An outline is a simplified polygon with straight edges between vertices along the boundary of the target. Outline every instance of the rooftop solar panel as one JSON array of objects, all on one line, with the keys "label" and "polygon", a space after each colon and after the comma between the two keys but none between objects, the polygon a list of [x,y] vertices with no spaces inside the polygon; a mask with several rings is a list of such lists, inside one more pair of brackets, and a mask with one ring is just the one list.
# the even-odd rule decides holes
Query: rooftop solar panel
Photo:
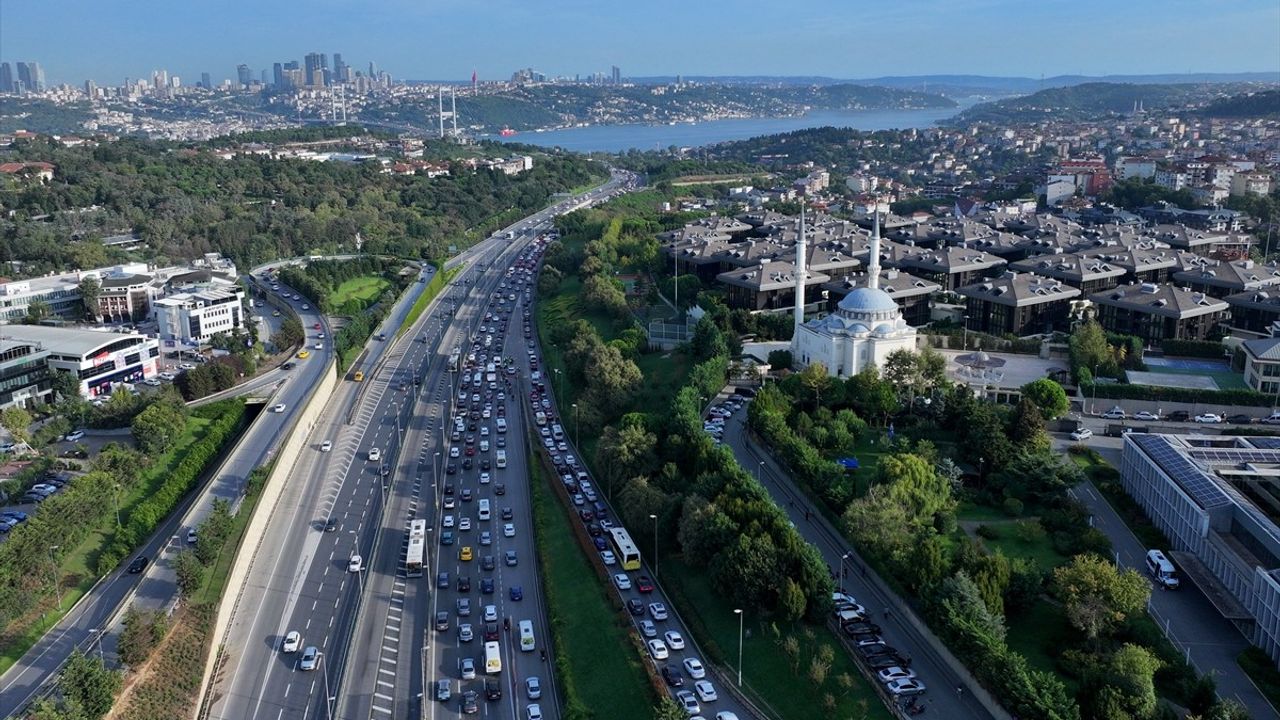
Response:
[{"label": "rooftop solar panel", "polygon": [[[1231,505],[1231,501],[1211,476],[1198,466],[1180,449],[1174,446],[1164,436],[1143,434],[1132,437],[1134,442],[1171,478],[1187,492],[1199,506],[1207,510],[1213,508]],[[1191,452],[1232,452],[1230,451],[1187,451]]]}]

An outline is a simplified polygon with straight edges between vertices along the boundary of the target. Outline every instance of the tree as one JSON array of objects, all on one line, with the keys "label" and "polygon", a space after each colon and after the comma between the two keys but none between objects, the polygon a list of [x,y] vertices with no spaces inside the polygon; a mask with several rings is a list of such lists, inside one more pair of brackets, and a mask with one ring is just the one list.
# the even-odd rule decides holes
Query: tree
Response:
[{"label": "tree", "polygon": [[1052,586],[1055,596],[1064,604],[1069,621],[1090,639],[1095,641],[1119,627],[1126,619],[1144,608],[1150,594],[1150,584],[1134,569],[1121,571],[1104,558],[1093,554],[1083,554],[1073,558],[1070,564],[1055,569]]},{"label": "tree", "polygon": [[860,416],[869,419],[877,419],[882,422],[898,407],[897,393],[892,384],[881,378],[876,366],[868,366],[845,382],[845,398],[852,404]]},{"label": "tree", "polygon": [[913,525],[931,525],[936,515],[950,510],[954,505],[951,495],[951,486],[946,478],[940,476],[928,462],[916,455],[907,453],[882,456],[879,466],[880,482],[886,486],[889,497],[903,506]]},{"label": "tree", "polygon": [[930,590],[943,580],[949,572],[946,543],[939,537],[931,532],[920,533],[912,545],[911,558],[912,574],[905,579],[917,590]]},{"label": "tree", "polygon": [[814,408],[821,406],[821,395],[831,385],[832,381],[824,364],[819,361],[814,361],[799,372],[799,382],[814,395]]},{"label": "tree", "polygon": [[639,423],[625,423],[620,427],[610,426],[606,427],[599,440],[596,451],[596,467],[601,468],[608,481],[607,488],[612,488],[613,484],[626,478],[649,475],[657,468],[658,460],[656,452],[657,437]]},{"label": "tree", "polygon": [[1023,385],[1021,391],[1023,397],[1028,398],[1037,406],[1045,420],[1053,420],[1065,414],[1069,408],[1069,401],[1065,391],[1060,384],[1048,378],[1042,378]]},{"label": "tree", "polygon": [[1037,405],[1029,398],[1023,395],[1010,418],[1008,434],[1010,439],[1018,448],[1030,451],[1045,451],[1049,449],[1050,442],[1046,430],[1045,421]]},{"label": "tree", "polygon": [[1101,720],[1128,720],[1132,718],[1152,718],[1157,706],[1157,698],[1154,675],[1164,664],[1156,655],[1142,646],[1126,643],[1114,652],[1107,664],[1105,672],[1106,679],[1095,697],[1095,716]]},{"label": "tree", "polygon": [[83,400],[80,390],[80,383],[78,378],[70,372],[51,369],[50,374],[51,386],[56,396],[64,401],[74,400],[79,401]]},{"label": "tree", "polygon": [[135,417],[131,426],[133,436],[143,452],[154,456],[165,452],[185,430],[185,416],[168,402],[154,402]]},{"label": "tree", "polygon": [[784,579],[780,592],[778,602],[780,614],[783,620],[790,622],[798,621],[805,616],[806,608],[806,597],[804,592],[794,580],[788,577]]},{"label": "tree", "polygon": [[127,665],[136,667],[148,658],[155,644],[154,634],[151,630],[151,614],[141,612],[131,604],[127,609],[122,621],[123,626],[118,643],[118,650],[121,660]]},{"label": "tree", "polygon": [[31,439],[29,429],[33,421],[31,414],[20,406],[14,406],[0,411],[0,426],[4,427],[17,442],[24,443],[29,443]]},{"label": "tree", "polygon": [[39,299],[35,299],[30,302],[28,306],[27,314],[24,320],[25,324],[38,324],[52,315],[52,310],[50,306],[46,301]]},{"label": "tree", "polygon": [[767,357],[767,362],[773,371],[784,370],[788,370],[792,368],[793,362],[793,357],[791,351],[787,350],[772,350]]},{"label": "tree", "polygon": [[709,314],[699,319],[695,325],[693,335],[690,341],[690,348],[695,362],[702,362],[714,357],[728,355],[728,346],[720,329]]},{"label": "tree", "polygon": [[95,720],[104,716],[110,711],[116,695],[121,685],[121,677],[120,673],[106,669],[102,660],[97,658],[88,658],[77,649],[72,654],[64,667],[59,687],[66,698],[83,709],[86,717]]},{"label": "tree", "polygon": [[185,550],[178,553],[175,559],[174,565],[178,586],[183,597],[189,597],[200,588],[203,580],[204,568],[195,552],[190,550]]},{"label": "tree", "polygon": [[271,342],[278,352],[285,351],[294,346],[302,343],[305,338],[305,332],[300,322],[295,317],[286,317],[282,322],[280,328],[271,336]]},{"label": "tree", "polygon": [[101,290],[101,285],[97,278],[91,276],[83,278],[79,285],[79,291],[83,307],[84,316],[88,319],[96,322],[99,318],[99,298]]},{"label": "tree", "polygon": [[1114,362],[1105,332],[1102,327],[1096,320],[1090,319],[1078,327],[1071,336],[1069,342],[1069,349],[1073,371],[1077,373],[1079,368],[1088,368],[1092,372],[1094,368],[1102,369],[1110,366]]},{"label": "tree", "polygon": [[690,717],[683,707],[677,704],[673,698],[668,695],[664,695],[654,710],[654,720],[686,720]]},{"label": "tree", "polygon": [[941,353],[930,345],[926,345],[918,353],[916,358],[919,377],[926,388],[936,388],[942,386],[946,381],[946,359]]},{"label": "tree", "polygon": [[920,384],[920,378],[916,354],[910,349],[900,349],[892,352],[886,357],[881,370],[883,379],[899,388],[907,390],[913,396]]}]

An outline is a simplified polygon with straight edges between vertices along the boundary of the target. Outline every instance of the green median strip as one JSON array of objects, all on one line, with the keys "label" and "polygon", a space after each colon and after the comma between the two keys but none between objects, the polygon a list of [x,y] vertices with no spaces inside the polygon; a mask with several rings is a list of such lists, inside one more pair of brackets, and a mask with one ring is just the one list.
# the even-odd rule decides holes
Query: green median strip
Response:
[{"label": "green median strip", "polygon": [[655,700],[641,658],[629,635],[629,626],[622,617],[581,548],[574,540],[573,529],[565,509],[554,495],[544,472],[538,462],[531,462],[532,497],[538,549],[544,582],[547,609],[554,642],[557,679],[566,720],[583,720],[606,717],[612,720],[652,720]]},{"label": "green median strip", "polygon": [[401,335],[417,321],[430,303],[449,282],[460,272],[460,267],[444,270],[441,264],[435,263],[437,270],[423,292],[415,302],[406,316],[398,331],[397,336]]}]

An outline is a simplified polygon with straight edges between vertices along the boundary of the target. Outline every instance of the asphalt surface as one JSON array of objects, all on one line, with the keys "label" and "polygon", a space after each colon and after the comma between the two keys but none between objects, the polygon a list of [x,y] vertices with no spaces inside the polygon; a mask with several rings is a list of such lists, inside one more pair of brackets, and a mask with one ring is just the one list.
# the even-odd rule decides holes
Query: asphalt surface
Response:
[{"label": "asphalt surface", "polygon": [[[102,652],[113,654],[115,645],[112,622],[128,602],[145,609],[167,607],[177,595],[176,581],[171,562],[176,552],[186,546],[186,529],[199,524],[210,511],[215,497],[234,501],[242,492],[244,480],[253,469],[263,464],[293,420],[292,413],[262,412],[245,433],[237,449],[225,462],[213,480],[195,501],[189,501],[163,524],[161,529],[137,554],[152,559],[144,573],[136,575],[124,572],[128,562],[99,582],[62,621],[36,643],[20,660],[0,677],[0,716],[7,717],[16,713],[33,699],[44,685],[54,677],[67,657],[76,648],[96,650],[98,637],[104,627],[108,629]],[[279,385],[270,404],[284,403],[287,410],[297,407],[318,380],[332,348],[327,345],[308,360],[299,360],[292,371],[275,371],[281,376],[270,381]],[[316,312],[302,311],[299,301],[295,308],[306,327],[325,322]]]},{"label": "asphalt surface", "polygon": [[[449,263],[476,263],[486,269],[465,271],[384,358],[367,358],[361,366],[369,369],[364,383],[344,383],[309,437],[313,448],[295,465],[283,497],[276,507],[262,546],[271,550],[254,558],[245,594],[252,601],[240,604],[226,643],[231,650],[214,695],[212,718],[413,717],[421,710],[423,662],[430,680],[451,667],[456,678],[457,651],[447,650],[445,635],[438,642],[424,629],[430,621],[428,601],[436,606],[451,599],[430,592],[433,576],[402,578],[404,532],[411,517],[426,517],[438,507],[432,482],[440,413],[452,394],[444,366],[450,343],[475,316],[478,301],[450,306],[454,294],[495,283],[504,269],[488,255],[527,240],[527,234],[514,241],[492,237]],[[505,588],[513,581],[526,582],[524,608],[527,614],[537,603],[526,496],[517,496],[513,480],[506,501],[522,503],[524,522],[515,514],[516,538],[494,537],[494,553],[510,540],[520,562],[514,569],[503,566]],[[320,672],[301,672],[297,655],[278,652],[282,639],[291,629],[302,633],[301,647],[316,646],[321,653]],[[512,227],[521,233],[580,202],[567,200]],[[430,571],[455,561],[431,543]],[[363,570],[350,573],[347,561],[355,553],[361,554]],[[522,461],[512,451],[507,475],[514,479]],[[503,677],[518,675],[522,659],[511,659]],[[389,345],[399,322],[387,321]],[[392,471],[385,482],[378,471],[384,462]],[[324,439],[334,442],[330,453],[318,450]],[[443,344],[435,338],[443,324],[448,329]],[[367,459],[375,446],[382,452],[380,461]],[[324,532],[329,517],[339,526],[333,532]],[[530,617],[545,628],[541,611]],[[424,379],[420,388],[411,381],[419,374]],[[476,542],[477,565],[484,549]],[[478,602],[478,572],[473,589]],[[429,342],[417,341],[425,331]]]},{"label": "asphalt surface", "polygon": [[861,572],[864,564],[855,551],[818,511],[804,494],[796,488],[787,474],[764,449],[754,445],[747,437],[745,407],[726,421],[725,442],[743,467],[754,473],[779,507],[785,512],[804,539],[816,547],[830,568],[845,576],[837,585],[864,606],[883,629],[882,635],[888,644],[908,654],[912,660],[912,667],[928,690],[916,702],[926,707],[929,717],[987,719],[993,717],[972,696],[972,691],[958,692],[958,688],[967,687],[966,682],[951,671],[914,626],[903,619],[906,609],[869,571],[865,577]]}]

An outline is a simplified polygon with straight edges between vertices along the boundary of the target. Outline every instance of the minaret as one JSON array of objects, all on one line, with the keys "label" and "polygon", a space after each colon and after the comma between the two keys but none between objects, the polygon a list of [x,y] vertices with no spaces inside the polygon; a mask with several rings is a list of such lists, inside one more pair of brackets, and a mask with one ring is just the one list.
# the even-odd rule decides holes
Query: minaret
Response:
[{"label": "minaret", "polygon": [[874,290],[879,288],[880,256],[880,231],[879,210],[878,197],[875,202],[874,214],[873,233],[870,246],[867,287]]},{"label": "minaret", "polygon": [[797,244],[795,272],[795,293],[794,326],[793,337],[799,337],[799,331],[804,322],[806,258],[806,242],[804,207],[802,203],[800,213],[799,236]]}]

